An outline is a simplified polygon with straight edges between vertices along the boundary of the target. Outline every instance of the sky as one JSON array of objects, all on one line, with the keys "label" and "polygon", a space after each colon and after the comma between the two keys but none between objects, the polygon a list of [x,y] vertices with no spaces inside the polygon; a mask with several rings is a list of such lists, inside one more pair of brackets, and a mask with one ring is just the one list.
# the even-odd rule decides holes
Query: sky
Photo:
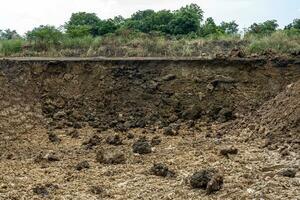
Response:
[{"label": "sky", "polygon": [[96,13],[101,19],[105,19],[120,15],[124,17],[128,17],[133,13],[139,10],[152,9],[157,11],[163,9],[175,10],[185,5],[192,3],[198,4],[205,11],[205,18],[209,17],[213,17],[217,23],[224,21],[230,21],[234,20],[240,25],[240,29],[248,27],[255,22],[262,22],[271,19],[277,19],[281,28],[290,23],[296,18],[300,18],[300,0],[0,0],[0,29],[5,29],[10,28],[18,31],[18,33],[23,34],[27,31],[40,25],[52,25],[59,26],[64,24],[70,17],[72,13],[82,11]]}]

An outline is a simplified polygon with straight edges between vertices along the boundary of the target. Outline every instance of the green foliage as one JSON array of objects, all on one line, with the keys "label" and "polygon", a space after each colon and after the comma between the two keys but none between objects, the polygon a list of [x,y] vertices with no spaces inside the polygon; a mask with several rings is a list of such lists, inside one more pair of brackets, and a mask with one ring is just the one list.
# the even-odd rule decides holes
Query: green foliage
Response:
[{"label": "green foliage", "polygon": [[35,47],[38,49],[46,49],[52,46],[58,46],[63,36],[62,32],[53,26],[46,25],[46,26],[41,25],[41,26],[38,27],[33,29],[33,30],[26,33],[26,37],[29,41],[34,42]]},{"label": "green foliage", "polygon": [[236,34],[238,33],[238,29],[239,25],[234,21],[230,21],[232,22],[221,22],[220,29],[221,29],[223,33],[228,34]]},{"label": "green foliage", "polygon": [[73,13],[70,19],[64,26],[64,32],[50,25],[37,27],[26,33],[26,37],[23,41],[16,31],[8,29],[4,31],[0,31],[0,55],[23,55],[80,56],[198,56],[209,51],[215,52],[222,51],[228,52],[232,48],[239,46],[245,47],[248,53],[262,53],[268,49],[271,49],[276,52],[286,54],[299,50],[300,26],[300,19],[295,19],[292,23],[285,27],[285,31],[277,31],[278,25],[276,20],[269,20],[265,22],[251,25],[246,31],[245,38],[241,40],[238,30],[238,24],[234,21],[217,24],[212,17],[208,17],[203,24],[203,11],[197,4],[191,4],[174,11],[166,10],[155,11],[151,10],[138,11],[129,18],[125,19],[121,16],[117,16],[111,19],[102,20],[94,13],[89,13],[83,12]]},{"label": "green foliage", "polygon": [[98,32],[98,35],[104,35],[110,33],[114,33],[119,27],[120,26],[116,24],[114,20],[110,19],[108,20],[104,20],[99,22],[97,34]]},{"label": "green foliage", "polygon": [[276,20],[268,20],[268,21],[261,23],[257,24],[257,23],[252,24],[248,29],[247,32],[247,34],[254,34],[269,35],[276,31],[276,30],[278,27],[279,26]]},{"label": "green foliage", "polygon": [[59,48],[66,49],[87,49],[91,46],[95,39],[90,34],[89,36],[79,37],[72,38],[68,37],[64,37],[64,38],[61,42],[61,47]]},{"label": "green foliage", "polygon": [[91,35],[91,28],[92,30],[91,26],[87,25],[82,25],[74,26],[76,25],[71,25],[69,26],[68,27],[67,32],[66,32],[68,36],[72,38],[85,37]]},{"label": "green foliage", "polygon": [[143,20],[153,15],[154,13],[155,15],[155,11],[148,9],[149,10],[139,11],[138,11],[131,16],[131,20]]},{"label": "green foliage", "polygon": [[183,35],[195,32],[199,32],[200,28],[200,23],[203,19],[203,12],[201,8],[197,5],[195,4],[191,4],[181,8],[174,13],[174,18],[170,21],[169,25],[169,29],[172,34],[175,35]]},{"label": "green foliage", "polygon": [[[82,36],[83,33],[86,33],[86,35],[91,35],[95,36],[98,35],[98,26],[100,22],[100,20],[95,13],[77,12],[79,13],[73,13],[69,21],[65,24],[66,32],[74,37],[77,37],[77,35]],[[76,33],[80,33],[81,34],[76,34]],[[75,30],[78,29],[80,30]]]},{"label": "green foliage", "polygon": [[220,32],[219,28],[214,21],[213,18],[209,17],[210,18],[207,18],[203,26],[201,26],[200,33],[200,34],[202,37],[206,37],[212,35],[219,34]]},{"label": "green foliage", "polygon": [[20,53],[22,51],[22,47],[25,42],[24,40],[18,39],[12,39],[8,40],[4,40],[0,41],[0,53],[4,55],[5,56],[12,55],[10,54]]},{"label": "green foliage", "polygon": [[293,21],[294,22],[290,24],[285,27],[285,29],[289,29],[287,30],[294,29],[299,29],[300,31],[300,19],[296,19]]}]

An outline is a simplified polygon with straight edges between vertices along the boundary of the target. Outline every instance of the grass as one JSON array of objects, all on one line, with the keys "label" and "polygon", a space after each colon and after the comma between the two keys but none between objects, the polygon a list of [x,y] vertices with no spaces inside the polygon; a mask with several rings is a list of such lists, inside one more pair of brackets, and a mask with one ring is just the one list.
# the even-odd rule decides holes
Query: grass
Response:
[{"label": "grass", "polygon": [[250,42],[246,49],[246,52],[251,53],[255,53],[260,54],[270,50],[273,52],[280,54],[289,54],[295,52],[300,51],[300,31],[291,30],[289,31],[278,31],[274,33],[270,36],[257,37],[251,36],[248,39]]},{"label": "grass", "polygon": [[[55,45],[51,44],[31,43],[25,40],[4,40],[0,41],[0,56],[80,56],[84,57],[95,56],[117,57],[150,56],[181,56],[185,57],[210,56],[217,54],[227,54],[234,48],[244,49],[247,54],[261,54],[270,50],[279,54],[289,54],[295,52],[300,51],[300,31],[291,30],[289,31],[278,31],[269,36],[249,35],[242,39],[239,35],[230,36],[226,35],[216,35],[206,38],[188,37],[170,37],[155,33],[147,34],[135,32],[119,32],[96,38],[89,36],[81,38],[70,38],[65,36],[58,41]],[[41,45],[45,47],[42,49],[38,47]]]},{"label": "grass", "polygon": [[17,39],[13,39],[15,40],[1,40],[0,43],[0,54],[6,56],[17,54],[22,52],[22,47],[25,43],[25,41],[23,40]]}]

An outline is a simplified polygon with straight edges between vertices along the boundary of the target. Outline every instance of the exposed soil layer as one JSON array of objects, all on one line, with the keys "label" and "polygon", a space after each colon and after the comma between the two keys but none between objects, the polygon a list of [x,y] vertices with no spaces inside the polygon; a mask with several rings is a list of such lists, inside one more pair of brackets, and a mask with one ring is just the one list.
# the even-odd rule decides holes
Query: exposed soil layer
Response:
[{"label": "exposed soil layer", "polygon": [[[299,199],[300,187],[299,167],[300,65],[299,61],[276,59],[271,60],[253,59],[218,59],[212,60],[190,59],[84,59],[80,59],[18,59],[0,60],[0,195],[0,199],[168,199]],[[203,187],[195,187],[190,184],[203,181],[202,170],[214,169],[216,173],[208,177]]]}]

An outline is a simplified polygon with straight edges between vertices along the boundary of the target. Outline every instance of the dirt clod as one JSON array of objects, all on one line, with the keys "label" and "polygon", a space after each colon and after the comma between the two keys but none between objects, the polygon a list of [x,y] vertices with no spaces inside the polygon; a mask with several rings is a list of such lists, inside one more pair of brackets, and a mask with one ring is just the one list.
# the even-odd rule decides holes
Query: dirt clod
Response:
[{"label": "dirt clod", "polygon": [[105,151],[102,149],[98,151],[96,155],[96,161],[103,164],[112,164],[114,165],[119,164],[123,164],[127,161],[126,160],[124,153],[121,152],[116,150],[112,151]]},{"label": "dirt clod", "polygon": [[74,129],[70,130],[67,134],[72,138],[79,138],[79,134],[80,135],[78,130]]},{"label": "dirt clod", "polygon": [[131,132],[130,131],[127,135],[128,140],[129,139],[133,139],[134,138],[134,134]]},{"label": "dirt clod", "polygon": [[194,188],[204,189],[209,194],[216,191],[220,190],[223,184],[223,176],[213,169],[205,169],[194,173],[191,177],[190,180],[190,185]]},{"label": "dirt clod", "polygon": [[56,134],[52,132],[48,132],[48,137],[50,142],[54,143],[58,143],[62,141],[61,140]]},{"label": "dirt clod", "polygon": [[214,175],[210,181],[208,183],[206,189],[207,194],[210,194],[221,189],[223,185],[223,176],[221,174],[217,174],[215,175]]},{"label": "dirt clod", "polygon": [[102,139],[98,136],[96,135],[94,135],[87,140],[88,141],[83,142],[83,144],[81,144],[87,148],[85,149],[91,149],[95,146],[99,145],[100,144]]},{"label": "dirt clod", "polygon": [[228,157],[229,154],[237,154],[238,153],[238,149],[234,147],[226,147],[228,148],[224,148],[220,150],[220,154],[224,156]]},{"label": "dirt clod", "polygon": [[164,127],[163,130],[163,134],[169,136],[174,136],[178,135],[178,131],[174,129],[170,126],[166,127]]},{"label": "dirt clod", "polygon": [[148,141],[144,139],[141,139],[137,141],[133,144],[132,148],[134,153],[143,154],[148,154],[152,152],[151,146]]},{"label": "dirt clod", "polygon": [[80,171],[84,169],[89,169],[90,167],[89,163],[87,162],[89,161],[83,161],[79,163],[75,166],[75,167],[76,170]]},{"label": "dirt clod", "polygon": [[33,188],[32,187],[32,191],[36,194],[42,196],[48,196],[49,194],[49,192],[45,186],[37,186]]},{"label": "dirt clod", "polygon": [[170,168],[167,167],[167,165],[160,163],[156,164],[155,164],[151,167],[150,172],[151,173],[154,175],[158,176],[167,177],[172,177],[176,174],[172,171],[168,169]]},{"label": "dirt clod", "polygon": [[99,186],[92,186],[90,189],[90,191],[92,194],[99,195],[103,194],[105,191],[105,189],[103,187]]},{"label": "dirt clod", "polygon": [[159,145],[161,142],[162,141],[160,137],[158,136],[156,136],[152,138],[151,141],[151,145],[154,146]]},{"label": "dirt clod", "polygon": [[215,170],[209,169],[205,169],[196,172],[191,176],[190,181],[190,185],[194,188],[206,189],[208,183],[212,178],[215,172]]},{"label": "dirt clod", "polygon": [[122,145],[122,141],[123,142],[120,136],[121,135],[116,135],[112,136],[108,136],[106,140],[106,143],[112,145],[119,146],[117,145]]},{"label": "dirt clod", "polygon": [[294,178],[296,175],[297,171],[294,169],[283,169],[283,170],[279,172],[279,175],[287,177]]}]

